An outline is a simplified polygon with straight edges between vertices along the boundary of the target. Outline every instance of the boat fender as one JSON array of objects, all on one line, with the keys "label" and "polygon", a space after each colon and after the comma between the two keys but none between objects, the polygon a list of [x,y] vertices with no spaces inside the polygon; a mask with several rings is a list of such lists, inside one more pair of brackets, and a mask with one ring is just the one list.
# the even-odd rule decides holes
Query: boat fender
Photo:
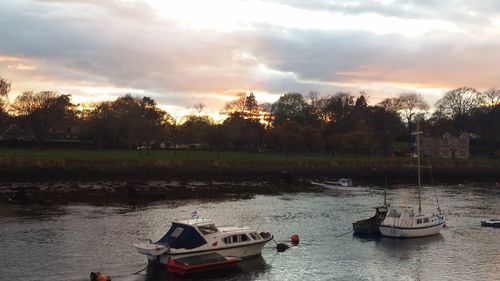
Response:
[{"label": "boat fender", "polygon": [[278,243],[277,246],[277,251],[279,252],[283,252],[289,248],[289,246],[287,244],[283,243]]},{"label": "boat fender", "polygon": [[291,240],[292,244],[297,245],[299,244],[299,236],[297,234],[293,233],[291,237]]},{"label": "boat fender", "polygon": [[90,280],[93,281],[111,281],[111,278],[108,276],[99,272],[91,272],[90,275]]}]

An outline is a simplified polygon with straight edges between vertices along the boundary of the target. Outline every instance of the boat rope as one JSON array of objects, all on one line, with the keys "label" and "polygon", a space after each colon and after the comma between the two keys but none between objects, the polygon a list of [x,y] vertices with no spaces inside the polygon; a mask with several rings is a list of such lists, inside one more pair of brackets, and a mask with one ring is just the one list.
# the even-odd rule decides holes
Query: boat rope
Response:
[{"label": "boat rope", "polygon": [[433,189],[435,196],[438,208],[440,209],[439,201],[438,198],[436,190],[434,184],[433,176],[432,167],[433,166],[429,165],[429,168],[431,180],[431,185]]},{"label": "boat rope", "polygon": [[353,230],[351,230],[348,232],[337,235],[333,236],[335,237],[339,237],[345,235],[346,235],[353,232]]},{"label": "boat rope", "polygon": [[132,274],[132,275],[136,275],[145,270],[151,267],[152,265],[153,267],[153,263],[150,263],[152,264],[148,264],[145,268],[143,268],[140,270]]}]

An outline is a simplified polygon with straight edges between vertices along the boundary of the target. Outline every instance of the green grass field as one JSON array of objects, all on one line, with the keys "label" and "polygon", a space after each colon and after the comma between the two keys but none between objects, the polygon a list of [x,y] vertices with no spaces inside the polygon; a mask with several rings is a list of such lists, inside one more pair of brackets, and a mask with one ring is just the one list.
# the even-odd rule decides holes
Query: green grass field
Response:
[{"label": "green grass field", "polygon": [[[356,155],[348,154],[339,154],[335,155],[324,153],[291,153],[287,154],[282,152],[278,153],[268,152],[263,153],[233,152],[191,151],[151,150],[148,156],[145,151],[133,150],[94,150],[72,149],[50,149],[24,148],[0,148],[0,159],[9,159],[72,160],[88,160],[92,161],[107,160],[139,160],[143,161],[152,160],[226,160],[253,161],[328,161],[332,160],[347,161],[412,161],[412,159],[405,157],[398,157],[392,158],[379,155],[370,156],[365,154]],[[495,159],[473,158],[471,159],[432,159],[432,163],[448,162],[452,161],[457,162],[487,162],[491,163],[500,162],[500,160]],[[428,160],[422,159],[423,163],[428,162]]]},{"label": "green grass field", "polygon": [[[0,181],[13,180],[29,180],[40,179],[47,180],[85,178],[95,179],[106,178],[154,178],[177,177],[192,178],[206,176],[216,178],[223,176],[241,176],[253,178],[265,175],[275,175],[283,171],[287,171],[297,176],[318,175],[337,175],[366,178],[378,178],[388,175],[414,179],[416,158],[400,157],[393,158],[381,156],[370,157],[366,155],[345,155],[319,154],[293,153],[289,154],[268,152],[264,153],[189,151],[153,150],[147,156],[146,151],[132,150],[37,149],[33,148],[1,148],[0,153]],[[461,160],[445,159],[422,160],[422,166],[431,165],[436,176],[447,181],[454,178],[493,179],[500,169],[500,160],[474,158]]]},{"label": "green grass field", "polygon": [[[192,151],[151,150],[149,155],[146,155],[146,151],[132,150],[86,150],[64,149],[45,149],[41,150],[33,148],[25,149],[10,149],[2,148],[0,151],[0,158],[15,159],[52,159],[75,160],[152,160],[228,160],[254,161],[258,160],[265,161],[307,161],[340,159],[351,160],[365,160],[369,159],[368,155],[336,155],[334,158],[332,154],[318,153],[309,154],[305,153],[274,153],[270,152],[262,153],[232,152]],[[372,159],[381,160],[387,158],[382,156],[373,156]]]}]

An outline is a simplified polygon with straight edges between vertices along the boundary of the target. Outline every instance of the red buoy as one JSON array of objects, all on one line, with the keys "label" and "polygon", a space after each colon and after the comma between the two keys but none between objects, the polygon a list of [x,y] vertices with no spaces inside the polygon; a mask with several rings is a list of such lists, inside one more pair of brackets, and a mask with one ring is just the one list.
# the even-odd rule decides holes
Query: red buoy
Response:
[{"label": "red buoy", "polygon": [[291,237],[291,240],[292,244],[296,245],[299,244],[299,236],[297,234],[293,233]]},{"label": "red buoy", "polygon": [[91,281],[111,281],[111,278],[108,276],[99,272],[91,272],[90,277]]}]

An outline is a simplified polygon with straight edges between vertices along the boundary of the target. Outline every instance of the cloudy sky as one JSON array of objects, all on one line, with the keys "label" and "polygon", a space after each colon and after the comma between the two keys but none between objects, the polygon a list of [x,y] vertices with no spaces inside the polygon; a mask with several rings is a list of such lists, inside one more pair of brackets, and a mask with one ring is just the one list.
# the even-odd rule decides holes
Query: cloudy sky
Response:
[{"label": "cloudy sky", "polygon": [[199,103],[206,103],[208,112],[217,112],[237,91],[253,91],[260,102],[273,102],[283,93],[316,91],[325,96],[340,91],[367,92],[370,104],[405,91],[418,91],[431,103],[436,101],[447,89],[468,85],[480,89],[500,86],[500,1],[376,0],[357,1],[291,0],[248,1],[244,0],[177,0],[1,0],[0,5],[0,76],[12,82],[11,96],[26,90],[52,90],[71,94],[76,102],[111,99],[126,93],[152,97],[165,108],[175,111]]}]

